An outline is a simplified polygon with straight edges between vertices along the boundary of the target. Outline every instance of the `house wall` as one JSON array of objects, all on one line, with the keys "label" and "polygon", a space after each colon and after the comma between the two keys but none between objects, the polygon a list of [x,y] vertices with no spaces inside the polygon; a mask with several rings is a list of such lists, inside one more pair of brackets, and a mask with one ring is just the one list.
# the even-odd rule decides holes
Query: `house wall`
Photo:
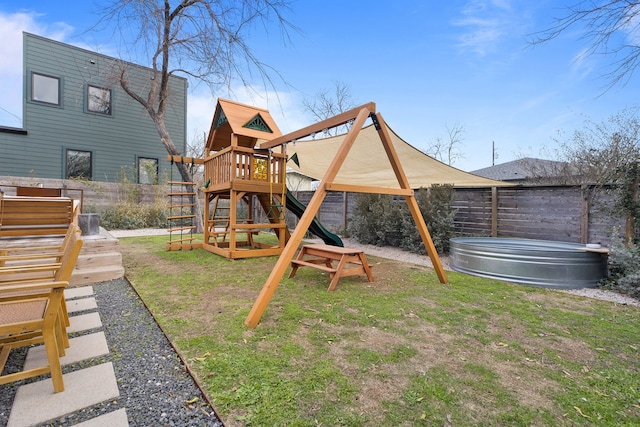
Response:
[{"label": "house wall", "polygon": [[304,175],[298,173],[294,171],[289,171],[288,169],[286,176],[286,182],[287,188],[291,191],[310,191],[314,190],[314,183],[319,182]]},{"label": "house wall", "polygon": [[[169,175],[170,164],[166,162],[167,152],[161,143],[153,122],[144,109],[121,89],[113,76],[115,59],[86,50],[24,32],[24,56],[23,73],[24,87],[23,132],[18,132],[14,129],[0,129],[0,175],[62,179],[66,177],[65,172],[66,150],[71,149],[92,152],[92,180],[97,181],[116,181],[123,167],[129,167],[136,172],[138,156],[158,159],[159,177]],[[166,116],[166,125],[179,151],[186,152],[186,110],[187,80],[182,78],[172,78],[170,82],[172,97]],[[61,78],[61,105],[57,106],[30,101],[31,77],[32,72]],[[112,89],[112,115],[106,115],[86,111],[86,84]],[[132,77],[134,88],[143,89],[150,84],[151,70],[128,63],[128,71]]]}]

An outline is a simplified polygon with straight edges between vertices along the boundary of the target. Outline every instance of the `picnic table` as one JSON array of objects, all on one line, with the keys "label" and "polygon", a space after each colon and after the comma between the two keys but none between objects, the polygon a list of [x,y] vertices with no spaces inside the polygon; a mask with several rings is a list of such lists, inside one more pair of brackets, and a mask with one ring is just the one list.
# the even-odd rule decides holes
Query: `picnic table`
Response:
[{"label": "picnic table", "polygon": [[[366,274],[369,282],[374,282],[370,266],[367,261],[364,252],[358,249],[353,249],[322,244],[309,244],[303,245],[298,254],[297,258],[291,261],[291,265],[292,269],[288,277],[294,277],[299,267],[306,266],[322,270],[328,272],[332,280],[328,288],[328,292],[334,290],[340,278],[360,274]],[[332,265],[335,260],[337,262],[336,266]]]}]

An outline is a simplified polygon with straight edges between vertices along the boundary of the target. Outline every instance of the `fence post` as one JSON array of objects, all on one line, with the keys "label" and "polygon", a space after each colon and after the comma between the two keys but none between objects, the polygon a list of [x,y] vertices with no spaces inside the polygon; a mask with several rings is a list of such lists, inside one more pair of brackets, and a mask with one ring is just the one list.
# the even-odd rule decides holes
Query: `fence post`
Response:
[{"label": "fence post", "polygon": [[580,243],[584,244],[588,243],[589,237],[589,221],[590,205],[589,190],[587,186],[583,185],[581,188],[581,196],[580,237]]},{"label": "fence post", "polygon": [[343,192],[343,224],[344,228],[343,229],[345,234],[347,234],[348,220],[348,194],[347,192]]},{"label": "fence post", "polygon": [[632,164],[631,172],[633,175],[627,189],[632,208],[630,209],[625,209],[625,246],[629,247],[632,245],[635,237],[636,223],[637,203],[638,197],[638,160]]},{"label": "fence post", "polygon": [[491,233],[492,237],[498,237],[498,190],[495,186],[491,188],[491,204],[492,214],[491,229]]}]

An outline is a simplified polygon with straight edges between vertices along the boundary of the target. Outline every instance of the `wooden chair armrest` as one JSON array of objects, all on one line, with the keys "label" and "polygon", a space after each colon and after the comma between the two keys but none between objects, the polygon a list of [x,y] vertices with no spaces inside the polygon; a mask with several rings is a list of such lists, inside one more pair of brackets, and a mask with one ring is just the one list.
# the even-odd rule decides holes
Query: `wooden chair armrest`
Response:
[{"label": "wooden chair armrest", "polygon": [[57,270],[61,267],[62,263],[56,262],[58,263],[34,264],[14,266],[8,266],[0,267],[0,275],[4,274],[27,273],[45,271],[53,271]]},{"label": "wooden chair armrest", "polygon": [[26,254],[4,255],[0,256],[0,261],[13,261],[37,259],[58,258],[63,256],[63,252],[49,252],[47,253],[36,253]]},{"label": "wooden chair armrest", "polygon": [[47,282],[31,282],[15,284],[3,285],[0,286],[0,294],[12,292],[30,291],[46,289],[66,288],[70,284],[66,281],[51,281]]},{"label": "wooden chair armrest", "polygon": [[59,251],[62,246],[62,241],[60,245],[45,245],[41,246],[21,247],[9,247],[0,249],[0,253],[4,252],[8,253],[19,252],[26,252],[41,253],[38,251]]}]

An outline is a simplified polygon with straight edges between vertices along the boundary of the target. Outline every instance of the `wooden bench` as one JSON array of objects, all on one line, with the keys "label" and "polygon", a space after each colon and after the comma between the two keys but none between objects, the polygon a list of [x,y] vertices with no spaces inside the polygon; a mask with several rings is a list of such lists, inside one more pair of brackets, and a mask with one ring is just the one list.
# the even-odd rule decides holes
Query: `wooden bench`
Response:
[{"label": "wooden bench", "polygon": [[38,197],[16,196],[5,196],[0,199],[0,237],[19,237],[53,235],[65,235],[71,223],[77,223],[77,216],[79,212],[78,205],[74,199],[65,197]]},{"label": "wooden bench", "polygon": [[17,186],[16,189],[16,195],[19,196],[42,197],[62,197],[62,189],[58,188],[29,187]]},{"label": "wooden bench", "polygon": [[[231,231],[230,222],[229,218],[217,218],[208,221],[209,233],[209,241],[206,243],[212,243],[217,247],[228,247],[227,239]],[[253,246],[253,237],[259,234],[261,225],[255,225],[249,220],[238,220],[236,227],[236,233],[247,235],[243,241],[236,236],[236,246]]]},{"label": "wooden bench", "polygon": [[[334,290],[340,278],[360,274],[366,274],[369,282],[374,282],[371,269],[362,250],[346,248],[321,244],[311,244],[309,245],[303,245],[296,259],[291,261],[292,269],[289,278],[294,277],[299,267],[306,266],[322,270],[329,273],[331,280],[328,291]],[[333,261],[337,261],[337,266],[333,266]],[[351,264],[348,269],[347,264]]]}]

